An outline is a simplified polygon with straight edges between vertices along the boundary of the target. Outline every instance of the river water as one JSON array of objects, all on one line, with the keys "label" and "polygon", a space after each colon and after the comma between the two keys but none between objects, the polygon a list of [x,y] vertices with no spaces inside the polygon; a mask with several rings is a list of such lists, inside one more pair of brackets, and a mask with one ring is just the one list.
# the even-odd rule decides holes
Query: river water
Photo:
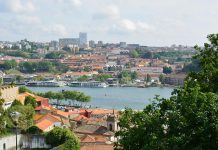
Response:
[{"label": "river water", "polygon": [[73,90],[83,92],[87,95],[91,96],[92,97],[91,101],[86,105],[90,105],[93,107],[107,108],[114,109],[123,109],[129,107],[127,108],[138,109],[143,109],[146,105],[150,103],[151,101],[155,96],[155,95],[159,95],[164,98],[169,98],[173,89],[174,88],[168,87],[162,87],[164,88],[156,87],[143,88],[127,87],[118,87],[98,88],[83,88],[71,87],[65,86],[67,87],[27,87],[31,90],[35,92],[46,92],[48,91],[59,92],[63,90]]}]

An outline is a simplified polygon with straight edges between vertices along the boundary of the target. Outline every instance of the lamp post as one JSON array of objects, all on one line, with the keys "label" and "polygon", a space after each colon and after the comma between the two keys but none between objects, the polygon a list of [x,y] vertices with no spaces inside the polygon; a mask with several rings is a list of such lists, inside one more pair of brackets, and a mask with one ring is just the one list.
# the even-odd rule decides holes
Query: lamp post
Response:
[{"label": "lamp post", "polygon": [[10,115],[12,119],[16,124],[16,129],[15,127],[16,131],[16,150],[17,150],[17,133],[18,135],[17,130],[17,126],[19,118],[21,115],[21,113],[17,112],[12,112]]}]

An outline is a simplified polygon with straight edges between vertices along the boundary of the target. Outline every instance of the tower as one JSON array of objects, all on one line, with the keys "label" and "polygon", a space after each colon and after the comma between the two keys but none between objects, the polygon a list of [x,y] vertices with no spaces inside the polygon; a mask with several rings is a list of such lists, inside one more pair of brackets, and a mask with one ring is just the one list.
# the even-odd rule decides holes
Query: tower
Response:
[{"label": "tower", "polygon": [[88,46],[87,45],[87,33],[81,32],[79,34],[79,43],[80,47]]},{"label": "tower", "polygon": [[110,115],[108,115],[107,118],[107,129],[110,131],[115,132],[119,130],[118,123],[118,119],[116,115],[114,114]]}]

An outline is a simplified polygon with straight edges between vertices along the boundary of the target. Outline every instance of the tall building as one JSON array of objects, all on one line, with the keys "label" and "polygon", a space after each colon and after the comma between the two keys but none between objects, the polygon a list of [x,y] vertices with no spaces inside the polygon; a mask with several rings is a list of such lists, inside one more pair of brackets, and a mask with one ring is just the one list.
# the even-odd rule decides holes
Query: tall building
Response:
[{"label": "tall building", "polygon": [[127,46],[126,42],[120,42],[120,48],[126,48]]},{"label": "tall building", "polygon": [[61,48],[71,45],[79,45],[80,41],[80,39],[76,38],[62,38],[64,39],[59,39],[59,45]]},{"label": "tall building", "polygon": [[95,46],[95,41],[91,40],[90,42],[89,40],[89,47],[94,48]]},{"label": "tall building", "polygon": [[98,47],[102,47],[103,45],[103,41],[98,41],[97,45]]},{"label": "tall building", "polygon": [[81,46],[85,46],[86,45],[87,47],[87,33],[81,32],[79,34],[79,45]]},{"label": "tall building", "polygon": [[49,50],[59,50],[59,45],[58,41],[51,41],[49,44]]}]

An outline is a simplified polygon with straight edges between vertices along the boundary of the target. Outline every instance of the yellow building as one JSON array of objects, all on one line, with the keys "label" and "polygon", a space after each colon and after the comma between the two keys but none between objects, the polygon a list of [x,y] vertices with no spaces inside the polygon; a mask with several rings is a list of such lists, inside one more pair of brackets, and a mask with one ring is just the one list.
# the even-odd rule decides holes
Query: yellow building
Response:
[{"label": "yellow building", "polygon": [[10,107],[12,103],[17,97],[19,93],[18,88],[18,87],[10,85],[6,86],[1,86],[0,89],[0,98],[5,100],[4,105],[3,103],[3,108],[6,109]]}]

